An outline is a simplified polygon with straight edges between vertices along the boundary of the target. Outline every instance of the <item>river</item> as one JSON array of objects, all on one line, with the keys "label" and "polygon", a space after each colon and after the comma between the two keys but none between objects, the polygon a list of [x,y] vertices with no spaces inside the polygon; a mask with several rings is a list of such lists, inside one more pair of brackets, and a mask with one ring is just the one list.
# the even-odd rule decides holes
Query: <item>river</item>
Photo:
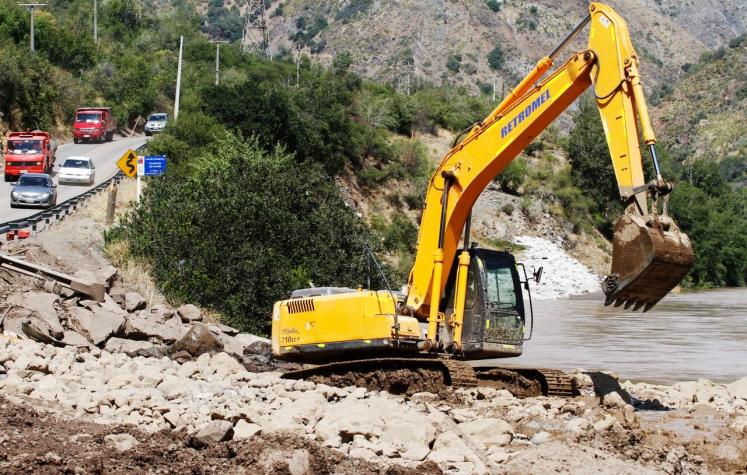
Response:
[{"label": "river", "polygon": [[668,296],[647,313],[627,311],[621,308],[604,307],[601,300],[542,300],[534,302],[535,314],[534,334],[532,340],[525,343],[523,356],[515,359],[503,360],[499,364],[519,366],[550,367],[568,370],[578,369],[615,371],[622,379],[660,383],[669,383],[702,378],[724,383],[747,376],[747,288],[690,292]]}]

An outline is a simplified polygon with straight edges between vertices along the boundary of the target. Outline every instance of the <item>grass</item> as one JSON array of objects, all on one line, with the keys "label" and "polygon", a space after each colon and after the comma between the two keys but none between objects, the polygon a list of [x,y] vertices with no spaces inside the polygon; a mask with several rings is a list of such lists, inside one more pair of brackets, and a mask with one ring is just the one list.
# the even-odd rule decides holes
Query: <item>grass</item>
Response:
[{"label": "grass", "polygon": [[525,250],[526,246],[506,240],[502,239],[486,239],[485,243],[488,247],[493,248],[499,250],[504,250],[508,251],[512,253],[517,253]]}]

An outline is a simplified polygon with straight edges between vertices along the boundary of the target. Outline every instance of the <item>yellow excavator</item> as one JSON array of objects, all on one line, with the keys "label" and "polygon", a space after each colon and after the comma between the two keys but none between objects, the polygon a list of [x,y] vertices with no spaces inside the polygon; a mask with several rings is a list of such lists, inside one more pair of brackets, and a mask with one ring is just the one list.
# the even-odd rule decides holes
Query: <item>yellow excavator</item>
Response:
[{"label": "yellow excavator", "polygon": [[[529,291],[529,280],[540,281],[541,268],[529,275],[510,253],[477,248],[470,244],[470,210],[484,188],[534,139],[586,90],[592,87],[601,116],[620,195],[628,207],[614,226],[611,271],[602,284],[607,303],[648,310],[680,283],[694,263],[692,244],[667,214],[667,200],[674,186],[663,179],[654,147],[655,139],[639,75],[639,58],[634,49],[624,20],[610,6],[595,2],[589,5],[589,16],[548,56],[544,57],[486,119],[474,125],[440,162],[429,183],[419,231],[416,257],[405,292],[325,287],[296,290],[289,299],[274,303],[272,318],[272,351],[275,358],[314,365],[284,375],[289,378],[315,378],[334,383],[372,385],[395,392],[404,391],[415,383],[420,390],[434,390],[423,381],[455,386],[471,386],[493,382],[514,383],[548,394],[570,395],[573,391],[569,378],[559,371],[530,368],[472,368],[465,361],[519,356],[525,342],[531,335],[533,316],[525,310],[522,289]],[[559,52],[588,24],[590,29],[587,49],[576,53],[551,72]],[[648,149],[656,176],[646,183],[640,150]],[[400,378],[403,372],[411,375],[407,381]]]}]

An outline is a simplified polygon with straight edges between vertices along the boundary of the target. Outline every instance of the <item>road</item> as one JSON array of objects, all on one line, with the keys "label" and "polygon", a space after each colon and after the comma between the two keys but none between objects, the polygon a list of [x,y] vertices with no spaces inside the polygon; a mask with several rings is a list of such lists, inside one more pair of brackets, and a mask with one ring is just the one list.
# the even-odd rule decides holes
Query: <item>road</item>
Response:
[{"label": "road", "polygon": [[[58,203],[74,197],[103,182],[115,175],[118,169],[116,162],[126,150],[130,148],[134,150],[146,142],[145,137],[141,136],[126,138],[116,136],[112,142],[100,144],[75,144],[71,143],[60,145],[57,151],[53,177],[57,183],[56,172],[67,157],[74,156],[88,156],[94,161],[96,169],[94,186],[74,185],[58,185]],[[0,180],[0,223],[27,217],[39,212],[40,208],[10,208],[10,195],[12,184]]]}]

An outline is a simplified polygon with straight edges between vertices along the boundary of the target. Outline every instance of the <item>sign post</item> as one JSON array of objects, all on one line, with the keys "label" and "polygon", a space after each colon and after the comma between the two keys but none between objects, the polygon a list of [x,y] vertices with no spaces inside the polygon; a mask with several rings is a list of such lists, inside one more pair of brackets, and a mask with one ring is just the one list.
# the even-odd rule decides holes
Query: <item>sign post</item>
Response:
[{"label": "sign post", "polygon": [[141,191],[141,176],[160,176],[165,174],[167,166],[166,155],[150,156],[138,156],[133,150],[127,150],[117,162],[118,166],[125,176],[131,177],[136,177],[137,189],[137,202],[139,202]]}]

